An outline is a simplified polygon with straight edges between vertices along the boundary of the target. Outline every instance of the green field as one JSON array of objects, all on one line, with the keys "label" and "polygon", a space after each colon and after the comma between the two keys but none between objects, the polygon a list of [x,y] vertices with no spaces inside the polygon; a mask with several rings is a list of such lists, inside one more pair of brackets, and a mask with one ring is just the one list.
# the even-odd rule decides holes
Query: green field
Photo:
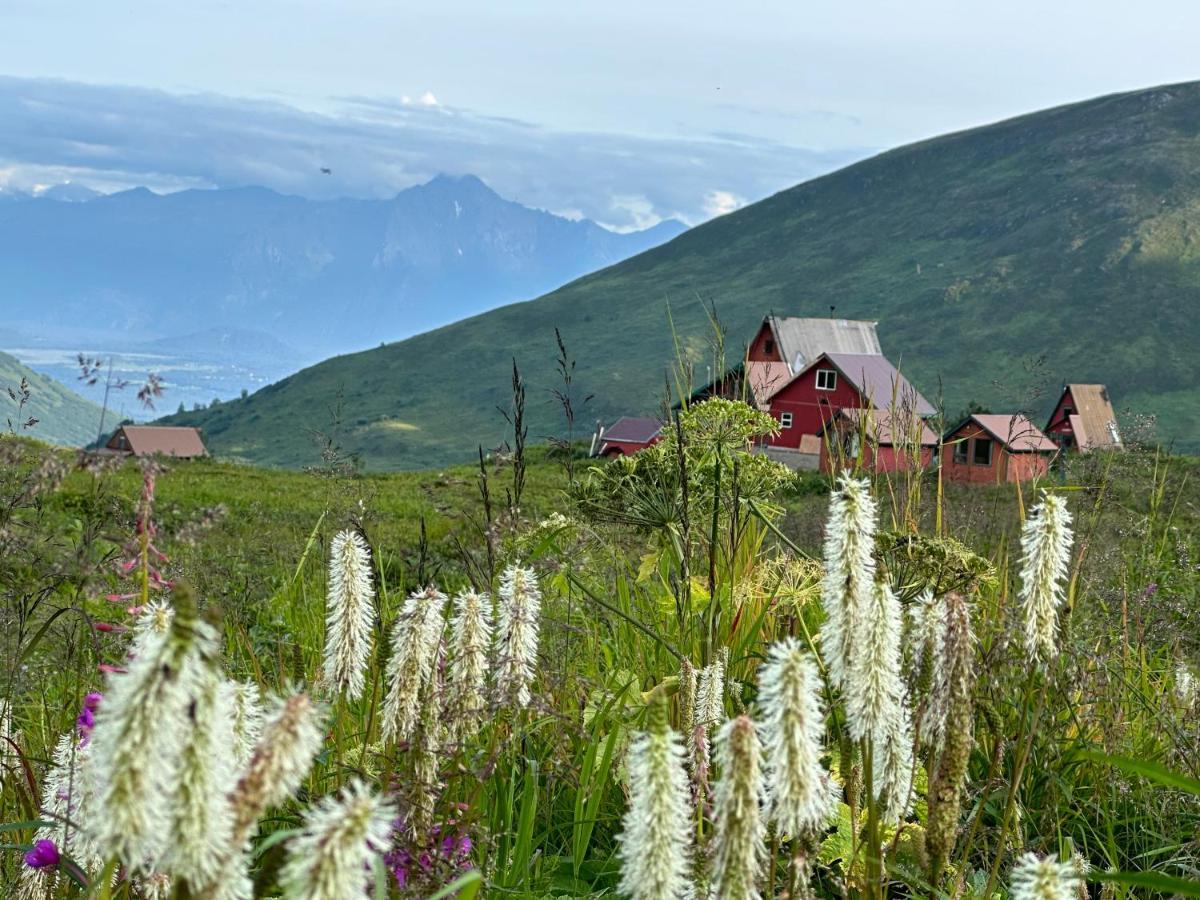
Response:
[{"label": "green field", "polygon": [[[318,745],[281,798],[256,808],[250,780],[214,797],[234,810],[255,808],[247,857],[236,844],[217,848],[250,874],[256,897],[278,896],[305,838],[298,830],[319,802],[360,781],[392,804],[391,856],[363,858],[373,875],[351,866],[349,896],[394,897],[471,896],[548,898],[611,896],[646,857],[621,850],[641,781],[631,748],[636,735],[664,727],[680,732],[708,706],[688,704],[687,672],[729,657],[712,724],[702,726],[715,756],[685,778],[701,798],[679,840],[694,844],[689,884],[727,896],[733,859],[763,896],[781,896],[806,879],[813,897],[1025,897],[1009,889],[1025,852],[1065,861],[1060,876],[1073,878],[1085,859],[1093,897],[1111,877],[1103,897],[1193,896],[1200,768],[1200,704],[1197,700],[1200,488],[1197,461],[1137,445],[1124,454],[1077,457],[1042,485],[940,486],[935,473],[879,477],[870,487],[880,507],[870,554],[906,616],[901,635],[887,644],[901,661],[911,722],[941,722],[934,699],[947,657],[921,637],[960,593],[975,639],[960,646],[942,750],[915,736],[908,801],[888,824],[885,801],[867,801],[876,780],[864,760],[900,739],[849,740],[849,689],[824,684],[817,765],[840,785],[828,822],[788,840],[773,831],[734,852],[723,784],[741,764],[724,750],[723,720],[766,730],[762,671],[775,642],[793,637],[828,670],[831,596],[819,583],[832,484],[820,475],[790,473],[743,451],[745,437],[766,424],[744,409],[716,400],[685,413],[682,448],[672,439],[629,460],[598,465],[537,446],[521,457],[432,471],[362,475],[336,463],[299,473],[217,461],[173,462],[154,474],[151,515],[142,502],[147,475],[134,461],[90,461],[25,440],[0,438],[0,614],[3,627],[5,736],[0,820],[9,843],[0,855],[0,884],[41,897],[157,898],[140,877],[127,878],[143,844],[120,850],[94,811],[119,769],[100,749],[76,748],[87,764],[77,818],[92,844],[56,823],[50,757],[90,691],[104,690],[92,744],[134,752],[136,730],[117,731],[119,685],[171,671],[130,660],[127,607],[141,592],[170,599],[169,642],[154,644],[149,624],[135,626],[143,655],[201,640],[188,622],[189,596],[218,628],[217,653],[196,670],[249,683],[265,695],[306,691],[326,704],[316,716]],[[433,583],[452,596],[468,586],[503,593],[501,572],[527,565],[543,596],[527,706],[506,695],[499,673],[479,685],[482,718],[468,719],[450,687],[463,657],[449,619],[435,618],[446,653],[420,680],[415,731],[405,739],[388,732],[390,693],[405,681],[388,663],[409,651],[406,596]],[[363,694],[351,698],[327,684],[327,559],[336,533],[358,528],[371,549],[370,644]],[[1037,515],[1043,489],[1062,499],[1074,517],[1051,660],[1034,666],[1026,650],[1021,520]],[[217,707],[184,680],[185,707],[158,706],[154,735],[187,711],[181,740],[208,741]],[[163,829],[186,845],[184,807],[169,768],[163,781],[109,811],[123,822],[126,810],[161,801],[173,817]],[[174,875],[178,896],[208,896],[198,874],[169,852],[145,865]],[[22,868],[21,853],[46,834],[63,844],[65,862],[45,871]],[[220,754],[199,755],[202,782],[236,739],[216,732]],[[500,639],[489,663],[501,674],[512,646]],[[286,742],[253,747],[252,761],[287,750]],[[143,577],[154,570],[176,585],[167,593]],[[97,664],[128,666],[129,673],[101,676]],[[102,895],[107,861],[118,881]],[[919,615],[926,587],[939,599]]]},{"label": "green field", "polygon": [[1188,83],[1078,103],[893,150],[704,224],[663,246],[529,302],[510,306],[404,341],[323,362],[239,401],[167,419],[202,426],[218,454],[270,465],[300,467],[313,457],[304,436],[337,420],[343,445],[373,470],[418,469],[466,461],[482,446],[497,446],[505,429],[494,409],[507,406],[511,366],[516,359],[529,385],[531,435],[560,434],[562,417],[549,391],[556,387],[554,328],[560,329],[576,367],[577,397],[594,396],[578,417],[588,430],[595,419],[658,410],[679,349],[694,366],[700,384],[711,362],[709,305],[718,311],[732,358],[767,313],[878,319],[883,350],[950,419],[973,402],[999,412],[1027,411],[1040,423],[1064,381],[1106,383],[1127,429],[1155,416],[1158,436],[1189,452],[1200,448],[1200,399],[1193,362],[1200,351],[1200,259],[1195,222],[1200,203],[1200,84]]},{"label": "green field", "polygon": [[[100,408],[47,376],[42,375],[25,366],[8,354],[0,353],[0,426],[7,432],[36,437],[47,442],[69,446],[84,446],[96,439],[101,413]],[[21,386],[24,382],[28,391],[27,401],[22,405]]]}]

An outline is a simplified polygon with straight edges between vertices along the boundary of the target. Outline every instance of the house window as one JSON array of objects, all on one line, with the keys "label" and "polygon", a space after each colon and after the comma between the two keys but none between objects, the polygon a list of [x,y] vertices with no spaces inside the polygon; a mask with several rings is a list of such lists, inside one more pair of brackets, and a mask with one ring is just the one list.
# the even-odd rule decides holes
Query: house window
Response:
[{"label": "house window", "polygon": [[819,390],[831,391],[835,389],[837,382],[837,372],[832,369],[818,369],[816,373],[816,388]]},{"label": "house window", "polygon": [[966,439],[962,439],[954,444],[953,451],[953,461],[955,464],[966,465],[968,461],[968,443]]},{"label": "house window", "polygon": [[767,354],[775,354],[775,344],[774,340],[767,338],[764,343],[764,352]]},{"label": "house window", "polygon": [[973,451],[972,460],[974,465],[986,466],[990,466],[992,462],[992,442],[989,438],[976,437],[973,442]]},{"label": "house window", "polygon": [[780,413],[780,421],[781,429],[791,429],[793,422],[793,414],[789,412]]}]

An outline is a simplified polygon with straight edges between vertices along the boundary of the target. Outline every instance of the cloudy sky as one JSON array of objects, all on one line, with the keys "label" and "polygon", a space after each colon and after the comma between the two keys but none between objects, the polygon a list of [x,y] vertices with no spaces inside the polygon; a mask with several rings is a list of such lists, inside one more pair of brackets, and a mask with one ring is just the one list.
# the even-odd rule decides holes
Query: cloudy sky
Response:
[{"label": "cloudy sky", "polygon": [[68,181],[108,191],[141,184],[157,190],[255,184],[314,197],[386,196],[441,172],[478,174],[503,194],[532,205],[626,229],[674,216],[692,224],[884,148],[1072,100],[1200,77],[1200,5],[1192,0],[1017,0],[988,4],[946,0],[803,2],[795,0],[571,0],[567,2],[428,0],[0,0],[0,188],[27,190]]}]

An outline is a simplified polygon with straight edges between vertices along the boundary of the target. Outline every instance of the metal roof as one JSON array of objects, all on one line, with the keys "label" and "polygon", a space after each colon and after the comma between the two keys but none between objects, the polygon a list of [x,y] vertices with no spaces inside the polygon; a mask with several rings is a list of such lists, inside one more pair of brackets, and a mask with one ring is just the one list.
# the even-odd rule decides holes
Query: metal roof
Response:
[{"label": "metal roof", "polygon": [[108,449],[131,453],[136,456],[160,455],[181,458],[201,457],[208,455],[198,428],[192,427],[164,426],[139,426],[127,425],[119,428],[106,445]]},{"label": "metal roof", "polygon": [[621,417],[609,428],[604,431],[602,440],[629,443],[646,444],[658,436],[663,425],[657,418]]},{"label": "metal roof", "polygon": [[1021,452],[1056,451],[1059,447],[1025,416],[1021,414],[974,414],[953,430],[954,434],[969,422],[975,422],[1010,451]]},{"label": "metal roof", "polygon": [[921,415],[933,415],[937,411],[884,356],[877,354],[827,353],[823,354],[875,408],[901,410],[910,409]]},{"label": "metal roof", "polygon": [[841,319],[768,316],[767,320],[775,336],[781,355],[791,368],[793,373],[798,373],[823,353],[882,354],[876,331],[876,322]]},{"label": "metal roof", "polygon": [[924,446],[935,446],[938,442],[938,436],[921,418],[906,410],[900,410],[896,415],[888,410],[849,408],[841,408],[834,418],[844,418],[856,428],[864,428],[867,436],[875,443],[884,446],[891,446],[897,443],[895,437],[898,433],[900,437],[898,443],[911,445],[910,437],[914,435],[919,427],[920,443]]},{"label": "metal roof", "polygon": [[[1123,446],[1115,415],[1106,387],[1101,384],[1067,384],[1063,392],[1069,391],[1074,402],[1075,415],[1070,417],[1077,446],[1082,450],[1119,448]],[[1079,419],[1082,428],[1075,428],[1075,416]]]}]

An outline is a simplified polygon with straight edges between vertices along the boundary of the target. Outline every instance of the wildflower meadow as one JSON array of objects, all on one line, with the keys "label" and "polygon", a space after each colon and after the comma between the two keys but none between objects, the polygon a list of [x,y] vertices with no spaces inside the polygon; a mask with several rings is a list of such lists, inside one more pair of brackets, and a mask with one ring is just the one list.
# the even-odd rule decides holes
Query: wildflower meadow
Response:
[{"label": "wildflower meadow", "polygon": [[434,473],[371,477],[336,467],[288,474],[208,461],[156,464],[65,453],[18,437],[0,439],[0,594],[5,657],[0,702],[4,897],[152,898],[629,897],[635,900],[924,897],[1033,899],[1200,896],[1200,720],[1196,690],[1200,572],[1196,464],[1148,445],[1069,459],[1034,484],[952,485],[917,467],[868,478],[850,459],[836,476],[793,472],[751,450],[776,422],[745,404],[718,398],[682,407],[656,446],[614,462],[585,461],[572,446],[526,449],[518,416],[514,456]]}]

